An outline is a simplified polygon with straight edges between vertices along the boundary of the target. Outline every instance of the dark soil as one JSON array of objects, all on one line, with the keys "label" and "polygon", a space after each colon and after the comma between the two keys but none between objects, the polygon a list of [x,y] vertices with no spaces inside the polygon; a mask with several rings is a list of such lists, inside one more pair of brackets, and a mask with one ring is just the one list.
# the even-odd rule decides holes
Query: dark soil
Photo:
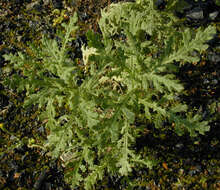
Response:
[{"label": "dark soil", "polygon": [[[192,139],[187,135],[180,137],[168,130],[161,131],[149,128],[149,132],[137,140],[135,147],[137,151],[144,155],[146,151],[151,152],[151,156],[157,159],[157,164],[152,171],[145,168],[134,171],[128,178],[137,184],[137,190],[153,190],[162,189],[185,190],[200,189],[220,190],[220,113],[220,11],[220,7],[213,0],[201,1],[196,2],[191,0],[185,0],[187,4],[182,5],[181,9],[176,9],[175,14],[184,20],[184,24],[190,27],[207,26],[210,24],[216,26],[217,33],[214,39],[209,42],[210,48],[201,55],[201,62],[193,64],[186,64],[182,66],[178,74],[179,79],[185,84],[185,91],[181,98],[193,109],[203,114],[203,118],[209,120],[211,128],[206,135],[197,137]],[[38,147],[28,147],[27,145],[30,140],[40,142],[46,138],[47,132],[37,117],[40,111],[34,107],[28,110],[23,110],[22,105],[25,94],[23,93],[18,94],[7,86],[3,86],[0,82],[0,185],[0,189],[7,190],[18,190],[32,189],[53,190],[70,189],[70,186],[64,182],[64,174],[65,170],[62,166],[60,160],[52,160],[46,153],[46,152]],[[76,1],[72,0],[61,1],[57,0],[10,0],[0,0],[0,79],[4,77],[2,70],[4,70],[8,64],[3,58],[3,54],[14,53],[18,51],[27,51],[28,43],[30,41],[38,42],[42,35],[47,35],[53,38],[60,23],[68,21],[69,17],[77,10],[81,30],[73,44],[74,48],[70,55],[72,59],[76,58],[81,59],[81,45],[86,42],[85,34],[88,29],[92,29],[96,32],[100,32],[97,22],[100,17],[100,9],[105,7],[114,2],[119,2],[119,0],[80,0]],[[113,176],[106,176],[104,180],[98,184],[95,189],[127,189],[128,185],[126,178],[120,178]],[[157,0],[156,5],[162,12],[166,7],[166,1],[161,0]],[[11,69],[11,73],[15,72]],[[84,189],[80,187],[77,189]]]}]

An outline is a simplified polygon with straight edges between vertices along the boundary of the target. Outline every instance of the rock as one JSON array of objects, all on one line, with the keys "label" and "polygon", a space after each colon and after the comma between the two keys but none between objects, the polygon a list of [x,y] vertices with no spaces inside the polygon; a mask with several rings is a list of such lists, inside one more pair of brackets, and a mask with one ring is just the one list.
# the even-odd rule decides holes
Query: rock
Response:
[{"label": "rock", "polygon": [[18,138],[17,137],[13,135],[11,135],[10,138],[10,140],[14,140]]},{"label": "rock", "polygon": [[219,12],[218,11],[214,11],[216,12],[213,12],[209,14],[209,18],[212,20],[216,20],[214,19],[218,16]]},{"label": "rock", "polygon": [[44,6],[45,6],[49,5],[50,1],[51,0],[43,0],[43,2]]},{"label": "rock", "polygon": [[34,2],[33,2],[26,5],[26,9],[28,10],[35,9],[35,8],[40,6],[40,1],[39,0]]},{"label": "rock", "polygon": [[186,17],[193,20],[202,20],[204,17],[203,10],[200,8],[195,8],[193,9],[186,14]]},{"label": "rock", "polygon": [[215,85],[219,84],[218,83],[218,80],[214,79],[213,81],[212,79],[212,84]]},{"label": "rock", "polygon": [[215,53],[210,53],[208,56],[208,60],[209,60],[215,63],[220,62],[220,55],[219,55]]},{"label": "rock", "polygon": [[182,149],[184,147],[183,143],[179,143],[174,146],[178,149]]}]

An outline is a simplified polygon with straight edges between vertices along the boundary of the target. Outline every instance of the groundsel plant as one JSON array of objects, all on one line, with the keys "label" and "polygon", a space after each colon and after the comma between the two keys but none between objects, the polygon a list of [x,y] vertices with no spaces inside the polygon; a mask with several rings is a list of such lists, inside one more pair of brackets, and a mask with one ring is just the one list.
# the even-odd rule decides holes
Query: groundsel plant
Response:
[{"label": "groundsel plant", "polygon": [[74,34],[77,30],[77,17],[75,13],[68,24],[63,24],[64,30],[57,33],[60,43],[53,39],[42,38],[40,46],[29,45],[29,53],[24,54],[20,52],[16,55],[5,55],[4,57],[15,70],[20,71],[4,82],[11,87],[16,87],[18,91],[26,91],[25,107],[35,105],[43,111],[39,118],[43,120],[47,119],[46,128],[50,131],[44,146],[53,158],[61,158],[67,170],[65,176],[67,181],[72,184],[72,188],[83,185],[86,190],[93,189],[98,180],[102,180],[105,175],[128,176],[134,167],[145,167],[152,169],[154,161],[137,153],[134,148],[137,137],[142,134],[142,129],[135,125],[135,121],[144,116],[146,122],[146,126],[150,124],[159,129],[164,127],[163,121],[171,124],[174,131],[179,135],[186,133],[193,137],[202,134],[209,130],[208,121],[202,121],[200,115],[189,110],[189,108],[177,98],[183,91],[183,86],[176,78],[175,73],[178,69],[177,62],[181,64],[190,63],[199,61],[199,57],[195,57],[194,51],[200,53],[208,48],[206,42],[212,38],[215,33],[214,27],[210,26],[204,29],[200,28],[193,30],[179,25],[178,20],[171,12],[157,11],[154,7],[153,0],[139,0],[135,2],[130,2],[113,4],[102,10],[101,17],[99,24],[102,34],[96,34],[91,31],[87,32],[88,46],[82,46],[83,58],[83,67],[80,67],[68,57],[68,45],[74,38]]}]

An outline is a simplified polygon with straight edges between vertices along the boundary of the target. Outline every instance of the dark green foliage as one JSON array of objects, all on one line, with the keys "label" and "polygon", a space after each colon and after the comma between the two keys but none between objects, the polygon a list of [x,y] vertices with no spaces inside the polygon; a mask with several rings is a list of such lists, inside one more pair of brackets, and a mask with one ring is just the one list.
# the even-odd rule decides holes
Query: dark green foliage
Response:
[{"label": "dark green foliage", "polygon": [[[110,175],[116,175],[127,176],[135,166],[146,166],[151,169],[155,162],[147,157],[143,158],[134,150],[135,139],[144,132],[134,125],[136,120],[144,117],[146,125],[150,124],[159,129],[163,128],[163,121],[173,126],[176,133],[182,135],[187,132],[192,136],[205,133],[209,128],[207,121],[201,121],[201,116],[189,110],[186,104],[182,103],[177,97],[183,92],[183,86],[176,78],[175,73],[178,69],[173,62],[196,62],[200,58],[193,56],[192,51],[202,52],[208,48],[205,42],[211,39],[215,32],[214,28],[210,26],[203,30],[199,28],[196,32],[183,27],[179,28],[175,27],[178,21],[171,13],[157,12],[154,8],[153,1],[144,0],[133,3],[122,3],[114,4],[102,11],[102,16],[99,24],[103,36],[96,35],[91,32],[87,34],[89,47],[82,46],[84,67],[82,69],[68,58],[68,43],[72,41],[77,28],[75,25],[77,21],[76,13],[70,20],[69,25],[63,24],[65,32],[58,32],[57,36],[60,41],[43,38],[40,46],[30,45],[30,54],[7,55],[3,56],[13,65],[15,69],[20,71],[20,75],[15,75],[4,83],[12,87],[17,86],[18,91],[26,91],[26,99],[24,106],[36,105],[45,110],[41,115],[41,119],[47,119],[46,127],[50,130],[45,145],[50,151],[51,156],[61,158],[70,169],[65,178],[75,187],[83,182],[85,189],[91,189],[95,183],[103,178],[105,171]],[[83,82],[80,86],[76,80],[83,78]],[[144,34],[150,38],[143,38]]]}]

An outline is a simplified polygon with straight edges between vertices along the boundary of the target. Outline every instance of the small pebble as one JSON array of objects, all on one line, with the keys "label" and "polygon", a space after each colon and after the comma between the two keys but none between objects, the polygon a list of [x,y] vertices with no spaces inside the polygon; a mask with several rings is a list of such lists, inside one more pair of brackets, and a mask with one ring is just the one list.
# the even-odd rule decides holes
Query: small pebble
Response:
[{"label": "small pebble", "polygon": [[214,19],[218,16],[219,12],[218,11],[214,11],[216,12],[213,12],[209,14],[209,18],[212,20],[216,20]]},{"label": "small pebble", "polygon": [[204,18],[203,11],[202,9],[198,8],[194,8],[194,9],[190,11],[186,14],[186,18],[187,17],[194,20],[202,20]]}]

